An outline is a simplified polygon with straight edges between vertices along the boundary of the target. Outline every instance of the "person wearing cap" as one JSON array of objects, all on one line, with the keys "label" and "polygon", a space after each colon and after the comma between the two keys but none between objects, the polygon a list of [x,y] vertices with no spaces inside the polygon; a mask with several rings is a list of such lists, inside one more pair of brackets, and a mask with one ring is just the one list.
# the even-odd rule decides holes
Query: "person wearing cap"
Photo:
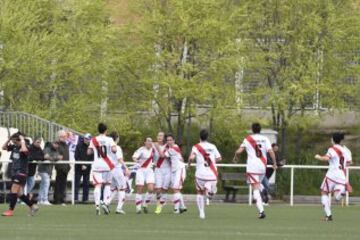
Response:
[{"label": "person wearing cap", "polygon": [[[91,164],[76,164],[75,169],[75,201],[78,201],[79,190],[80,188],[81,178],[83,179],[82,186],[83,193],[82,196],[82,202],[84,203],[88,201],[89,191],[89,186],[90,184],[89,180],[90,178]],[[93,155],[87,155],[87,150],[89,146],[89,144],[91,140],[91,135],[88,133],[84,135],[84,136],[79,142],[76,147],[75,152],[75,160],[78,161],[89,161],[89,163],[91,163],[93,159]]]}]

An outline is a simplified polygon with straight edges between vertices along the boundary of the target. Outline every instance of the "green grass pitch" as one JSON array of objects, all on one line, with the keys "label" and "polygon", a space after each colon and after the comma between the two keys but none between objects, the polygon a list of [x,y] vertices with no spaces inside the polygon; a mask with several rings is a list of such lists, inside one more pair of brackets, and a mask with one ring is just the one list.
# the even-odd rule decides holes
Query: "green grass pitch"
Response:
[{"label": "green grass pitch", "polygon": [[[48,239],[55,240],[59,239],[66,240],[74,239],[79,240],[132,239],[157,240],[167,240],[190,239],[202,240],[247,239],[258,239],[275,240],[285,239],[294,240],[298,239],[315,240],[325,239],[323,240],[339,239],[343,240],[360,239],[360,206],[353,206],[347,207],[333,206],[334,222],[321,222],[323,214],[321,206],[299,206],[291,207],[283,205],[270,206],[266,208],[267,219],[263,220],[257,219],[256,208],[245,205],[233,204],[214,204],[206,208],[206,220],[199,220],[196,205],[189,205],[189,211],[181,215],[173,215],[172,206],[167,205],[160,216],[153,213],[154,207],[150,207],[151,213],[147,214],[136,215],[133,204],[126,204],[126,215],[115,215],[112,211],[110,215],[95,216],[95,211],[93,205],[61,206],[43,206],[35,217],[27,217],[27,208],[23,206],[17,206],[14,217],[0,217],[0,239],[13,240],[29,240]],[[8,205],[0,205],[1,210],[6,210]]]}]

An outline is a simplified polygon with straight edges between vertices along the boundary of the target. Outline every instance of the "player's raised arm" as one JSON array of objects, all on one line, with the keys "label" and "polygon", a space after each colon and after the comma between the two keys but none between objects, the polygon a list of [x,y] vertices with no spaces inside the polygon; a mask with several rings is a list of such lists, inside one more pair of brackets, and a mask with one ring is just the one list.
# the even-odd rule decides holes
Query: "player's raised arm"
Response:
[{"label": "player's raised arm", "polygon": [[24,153],[28,152],[28,149],[26,145],[25,140],[23,135],[19,135],[20,143],[21,143],[20,152],[26,152]]},{"label": "player's raised arm", "polygon": [[8,146],[11,140],[11,137],[3,144],[2,149],[3,150],[8,150]]},{"label": "player's raised arm", "polygon": [[316,159],[320,161],[329,161],[330,159],[331,158],[327,155],[322,156],[318,154],[315,155],[315,159]]}]

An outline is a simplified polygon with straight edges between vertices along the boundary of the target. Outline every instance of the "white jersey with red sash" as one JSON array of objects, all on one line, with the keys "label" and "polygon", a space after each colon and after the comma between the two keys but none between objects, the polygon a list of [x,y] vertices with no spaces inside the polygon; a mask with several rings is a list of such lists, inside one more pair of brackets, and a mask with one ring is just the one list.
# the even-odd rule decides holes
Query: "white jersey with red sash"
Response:
[{"label": "white jersey with red sash", "polygon": [[170,147],[166,149],[165,153],[165,157],[169,158],[171,167],[171,172],[174,172],[184,167],[184,161],[181,153],[181,149],[177,146],[179,145],[175,145],[172,147]]},{"label": "white jersey with red sash", "polygon": [[241,145],[241,147],[245,147],[247,154],[247,165],[246,172],[252,174],[265,174],[266,170],[267,161],[266,156],[267,156],[267,152],[272,149],[271,144],[268,138],[267,137],[260,134],[254,134],[246,137]]},{"label": "white jersey with red sash", "polygon": [[203,180],[211,180],[209,181],[217,180],[218,174],[217,168],[216,165],[216,159],[222,158],[216,146],[215,145],[205,141],[197,144],[193,146],[191,155],[192,154],[194,154],[196,158],[196,178]]},{"label": "white jersey with red sash", "polygon": [[90,142],[89,148],[93,149],[94,155],[94,161],[92,167],[93,171],[97,171],[99,172],[112,170],[115,166],[115,165],[112,159],[112,153],[111,148],[116,145],[112,138],[108,137],[104,135],[98,135],[100,136],[93,137],[91,141]]},{"label": "white jersey with red sash", "polygon": [[156,154],[156,152],[154,148],[151,148],[149,149],[143,146],[134,152],[133,157],[134,159],[135,157],[137,165],[141,168],[152,168],[154,159]]},{"label": "white jersey with red sash", "polygon": [[[158,157],[155,164],[156,168],[168,170],[170,169],[170,164],[169,160],[165,157]],[[166,145],[159,145],[159,150],[160,150],[162,154],[164,154],[166,150]],[[157,156],[160,156],[161,154],[157,152]]]},{"label": "white jersey with red sash", "polygon": [[346,163],[349,159],[349,157],[347,153],[341,145],[334,145],[334,146],[329,148],[326,155],[330,158],[329,163],[329,168],[326,174],[326,177],[332,181],[336,183],[345,185],[346,183],[346,178],[345,171]]}]

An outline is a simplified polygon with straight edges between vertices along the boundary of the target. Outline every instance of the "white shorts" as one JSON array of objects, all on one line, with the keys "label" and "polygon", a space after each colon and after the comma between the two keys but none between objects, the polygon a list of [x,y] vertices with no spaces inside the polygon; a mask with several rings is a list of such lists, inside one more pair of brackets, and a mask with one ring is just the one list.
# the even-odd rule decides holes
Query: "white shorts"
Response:
[{"label": "white shorts", "polygon": [[139,168],[136,173],[136,178],[135,183],[136,181],[136,186],[143,186],[146,184],[154,184],[155,182],[154,173],[152,169],[150,168]]},{"label": "white shorts", "polygon": [[328,193],[336,192],[340,192],[340,194],[344,194],[346,190],[346,185],[335,181],[327,177],[325,177],[320,187],[321,191]]},{"label": "white shorts", "polygon": [[116,167],[118,168],[114,168],[111,172],[112,176],[111,183],[111,189],[114,190],[125,190],[127,187],[126,178],[123,172],[123,170],[124,169]]},{"label": "white shorts", "polygon": [[184,181],[185,181],[186,176],[186,172],[185,167],[183,167],[174,172],[171,172],[171,181],[172,189],[182,189]]},{"label": "white shorts", "polygon": [[94,171],[92,174],[92,181],[93,185],[104,184],[109,184],[111,183],[112,175],[110,171],[96,172]]},{"label": "white shorts", "polygon": [[262,181],[265,176],[265,172],[264,174],[252,173],[248,173],[247,171],[246,176],[248,185],[249,184],[261,184]]},{"label": "white shorts", "polygon": [[208,193],[212,194],[215,194],[217,191],[217,180],[208,180],[197,178],[195,178],[196,189],[199,191],[204,191],[205,189]]},{"label": "white shorts", "polygon": [[165,190],[166,190],[170,187],[171,181],[171,170],[169,169],[156,168],[155,171],[155,188],[159,189],[161,188]]}]

